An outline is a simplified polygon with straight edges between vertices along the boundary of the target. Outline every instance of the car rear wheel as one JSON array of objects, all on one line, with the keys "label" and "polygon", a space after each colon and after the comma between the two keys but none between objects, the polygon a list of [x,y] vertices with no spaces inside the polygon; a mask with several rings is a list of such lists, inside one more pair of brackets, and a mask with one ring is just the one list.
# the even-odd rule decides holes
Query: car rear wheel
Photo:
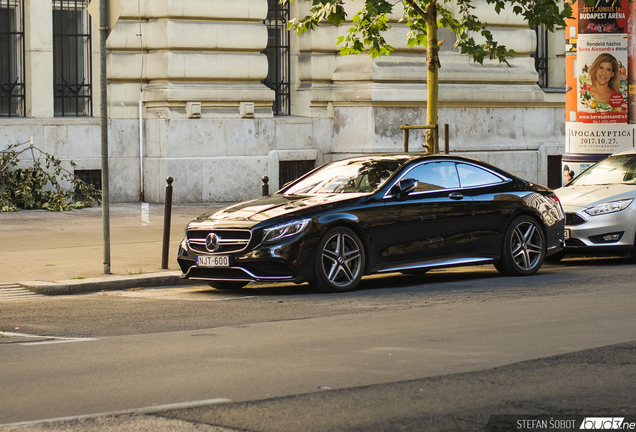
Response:
[{"label": "car rear wheel", "polygon": [[238,290],[244,287],[249,282],[245,282],[241,281],[239,282],[225,281],[206,281],[207,284],[212,287],[221,290]]},{"label": "car rear wheel", "polygon": [[315,278],[312,282],[312,286],[316,289],[323,292],[342,292],[352,290],[357,286],[363,276],[365,261],[364,250],[361,240],[352,230],[344,227],[337,227],[327,231],[318,244],[315,260]]},{"label": "car rear wheel", "polygon": [[502,248],[501,259],[494,265],[500,273],[507,276],[528,275],[536,273],[541,266],[545,258],[546,248],[545,240],[542,228],[536,220],[529,216],[522,216],[517,218],[510,224],[505,233]]}]

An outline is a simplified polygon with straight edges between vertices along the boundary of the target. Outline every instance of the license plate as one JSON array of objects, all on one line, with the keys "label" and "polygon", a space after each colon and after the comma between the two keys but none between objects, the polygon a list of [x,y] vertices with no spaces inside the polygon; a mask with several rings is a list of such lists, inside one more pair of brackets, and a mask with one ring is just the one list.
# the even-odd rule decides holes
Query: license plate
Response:
[{"label": "license plate", "polygon": [[569,229],[565,229],[564,234],[564,240],[569,240],[570,236],[570,231]]},{"label": "license plate", "polygon": [[196,256],[196,263],[197,267],[206,267],[210,268],[221,267],[230,267],[230,255],[219,255],[217,256]]}]

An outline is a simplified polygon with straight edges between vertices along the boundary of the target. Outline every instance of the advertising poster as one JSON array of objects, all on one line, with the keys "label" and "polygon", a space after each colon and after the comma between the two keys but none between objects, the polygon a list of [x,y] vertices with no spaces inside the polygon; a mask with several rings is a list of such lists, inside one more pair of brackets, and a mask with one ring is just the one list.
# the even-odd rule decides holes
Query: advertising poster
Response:
[{"label": "advertising poster", "polygon": [[564,184],[583,169],[610,154],[636,145],[634,138],[636,125],[636,18],[633,13],[636,3],[628,0],[597,0],[591,5],[584,0],[577,0],[573,7],[573,18],[568,20],[566,30],[566,134],[565,153],[562,158],[562,179]]},{"label": "advertising poster", "polygon": [[628,36],[628,118],[628,123],[632,124],[636,124],[636,21],[636,17],[633,10],[636,8],[636,1],[627,2],[626,8],[628,15],[626,21],[626,32]]},{"label": "advertising poster", "polygon": [[578,114],[577,121],[587,123],[627,123],[628,102],[627,61],[627,34],[581,34],[578,38],[577,45],[578,49],[577,60],[577,86],[579,95],[577,108]]},{"label": "advertising poster", "polygon": [[578,12],[578,32],[581,34],[592,33],[590,34],[611,33],[615,33],[622,34],[626,33],[626,22],[627,14],[623,4],[626,2],[611,0],[595,0],[594,4],[590,5],[584,0],[579,0],[575,6],[574,10]]},{"label": "advertising poster", "polygon": [[583,154],[610,154],[627,148],[631,148],[635,146],[634,126],[626,124],[613,124],[606,127],[600,127],[596,124],[576,122],[568,122],[566,125],[566,153]]}]

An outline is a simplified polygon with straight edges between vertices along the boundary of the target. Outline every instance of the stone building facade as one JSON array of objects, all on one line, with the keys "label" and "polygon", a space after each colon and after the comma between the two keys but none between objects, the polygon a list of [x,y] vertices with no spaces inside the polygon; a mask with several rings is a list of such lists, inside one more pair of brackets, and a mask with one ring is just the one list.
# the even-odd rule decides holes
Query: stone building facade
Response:
[{"label": "stone building facade", "polygon": [[[297,37],[283,29],[287,18],[306,15],[310,3],[297,0],[285,9],[272,0],[121,0],[124,11],[108,40],[107,74],[108,80],[109,152],[111,202],[140,201],[162,202],[166,176],[174,177],[174,202],[229,202],[252,198],[261,194],[261,176],[268,175],[273,191],[290,176],[289,170],[305,170],[326,162],[357,154],[401,151],[404,143],[400,124],[424,124],[426,116],[425,48],[408,49],[404,37],[407,29],[394,18],[394,26],[387,38],[396,49],[391,55],[373,60],[369,55],[340,56],[335,41],[346,29],[326,25]],[[454,35],[442,33],[439,124],[449,124],[451,152],[487,161],[529,180],[547,184],[549,159],[564,152],[564,33],[548,34],[529,29],[522,19],[506,13],[498,15],[479,0],[478,14],[489,23],[496,37],[518,53],[509,65],[487,62],[481,65],[451,50]],[[16,61],[4,61],[2,111],[0,115],[0,149],[11,143],[28,141],[32,135],[35,145],[67,161],[73,160],[79,173],[96,173],[101,167],[99,113],[99,33],[86,12],[88,0],[0,0],[3,36],[11,32],[13,49],[2,52]],[[535,57],[539,41],[549,86],[540,86]],[[423,134],[412,131],[409,151],[422,151]],[[15,77],[16,87],[6,90]]]}]

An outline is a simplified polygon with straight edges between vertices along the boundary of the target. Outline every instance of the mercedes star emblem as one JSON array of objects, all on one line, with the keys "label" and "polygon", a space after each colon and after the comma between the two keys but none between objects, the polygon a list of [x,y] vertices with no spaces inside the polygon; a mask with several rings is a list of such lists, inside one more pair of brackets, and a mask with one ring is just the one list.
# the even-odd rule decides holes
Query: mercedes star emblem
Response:
[{"label": "mercedes star emblem", "polygon": [[215,252],[219,246],[219,242],[220,238],[214,233],[209,233],[206,238],[206,249],[211,252]]}]

